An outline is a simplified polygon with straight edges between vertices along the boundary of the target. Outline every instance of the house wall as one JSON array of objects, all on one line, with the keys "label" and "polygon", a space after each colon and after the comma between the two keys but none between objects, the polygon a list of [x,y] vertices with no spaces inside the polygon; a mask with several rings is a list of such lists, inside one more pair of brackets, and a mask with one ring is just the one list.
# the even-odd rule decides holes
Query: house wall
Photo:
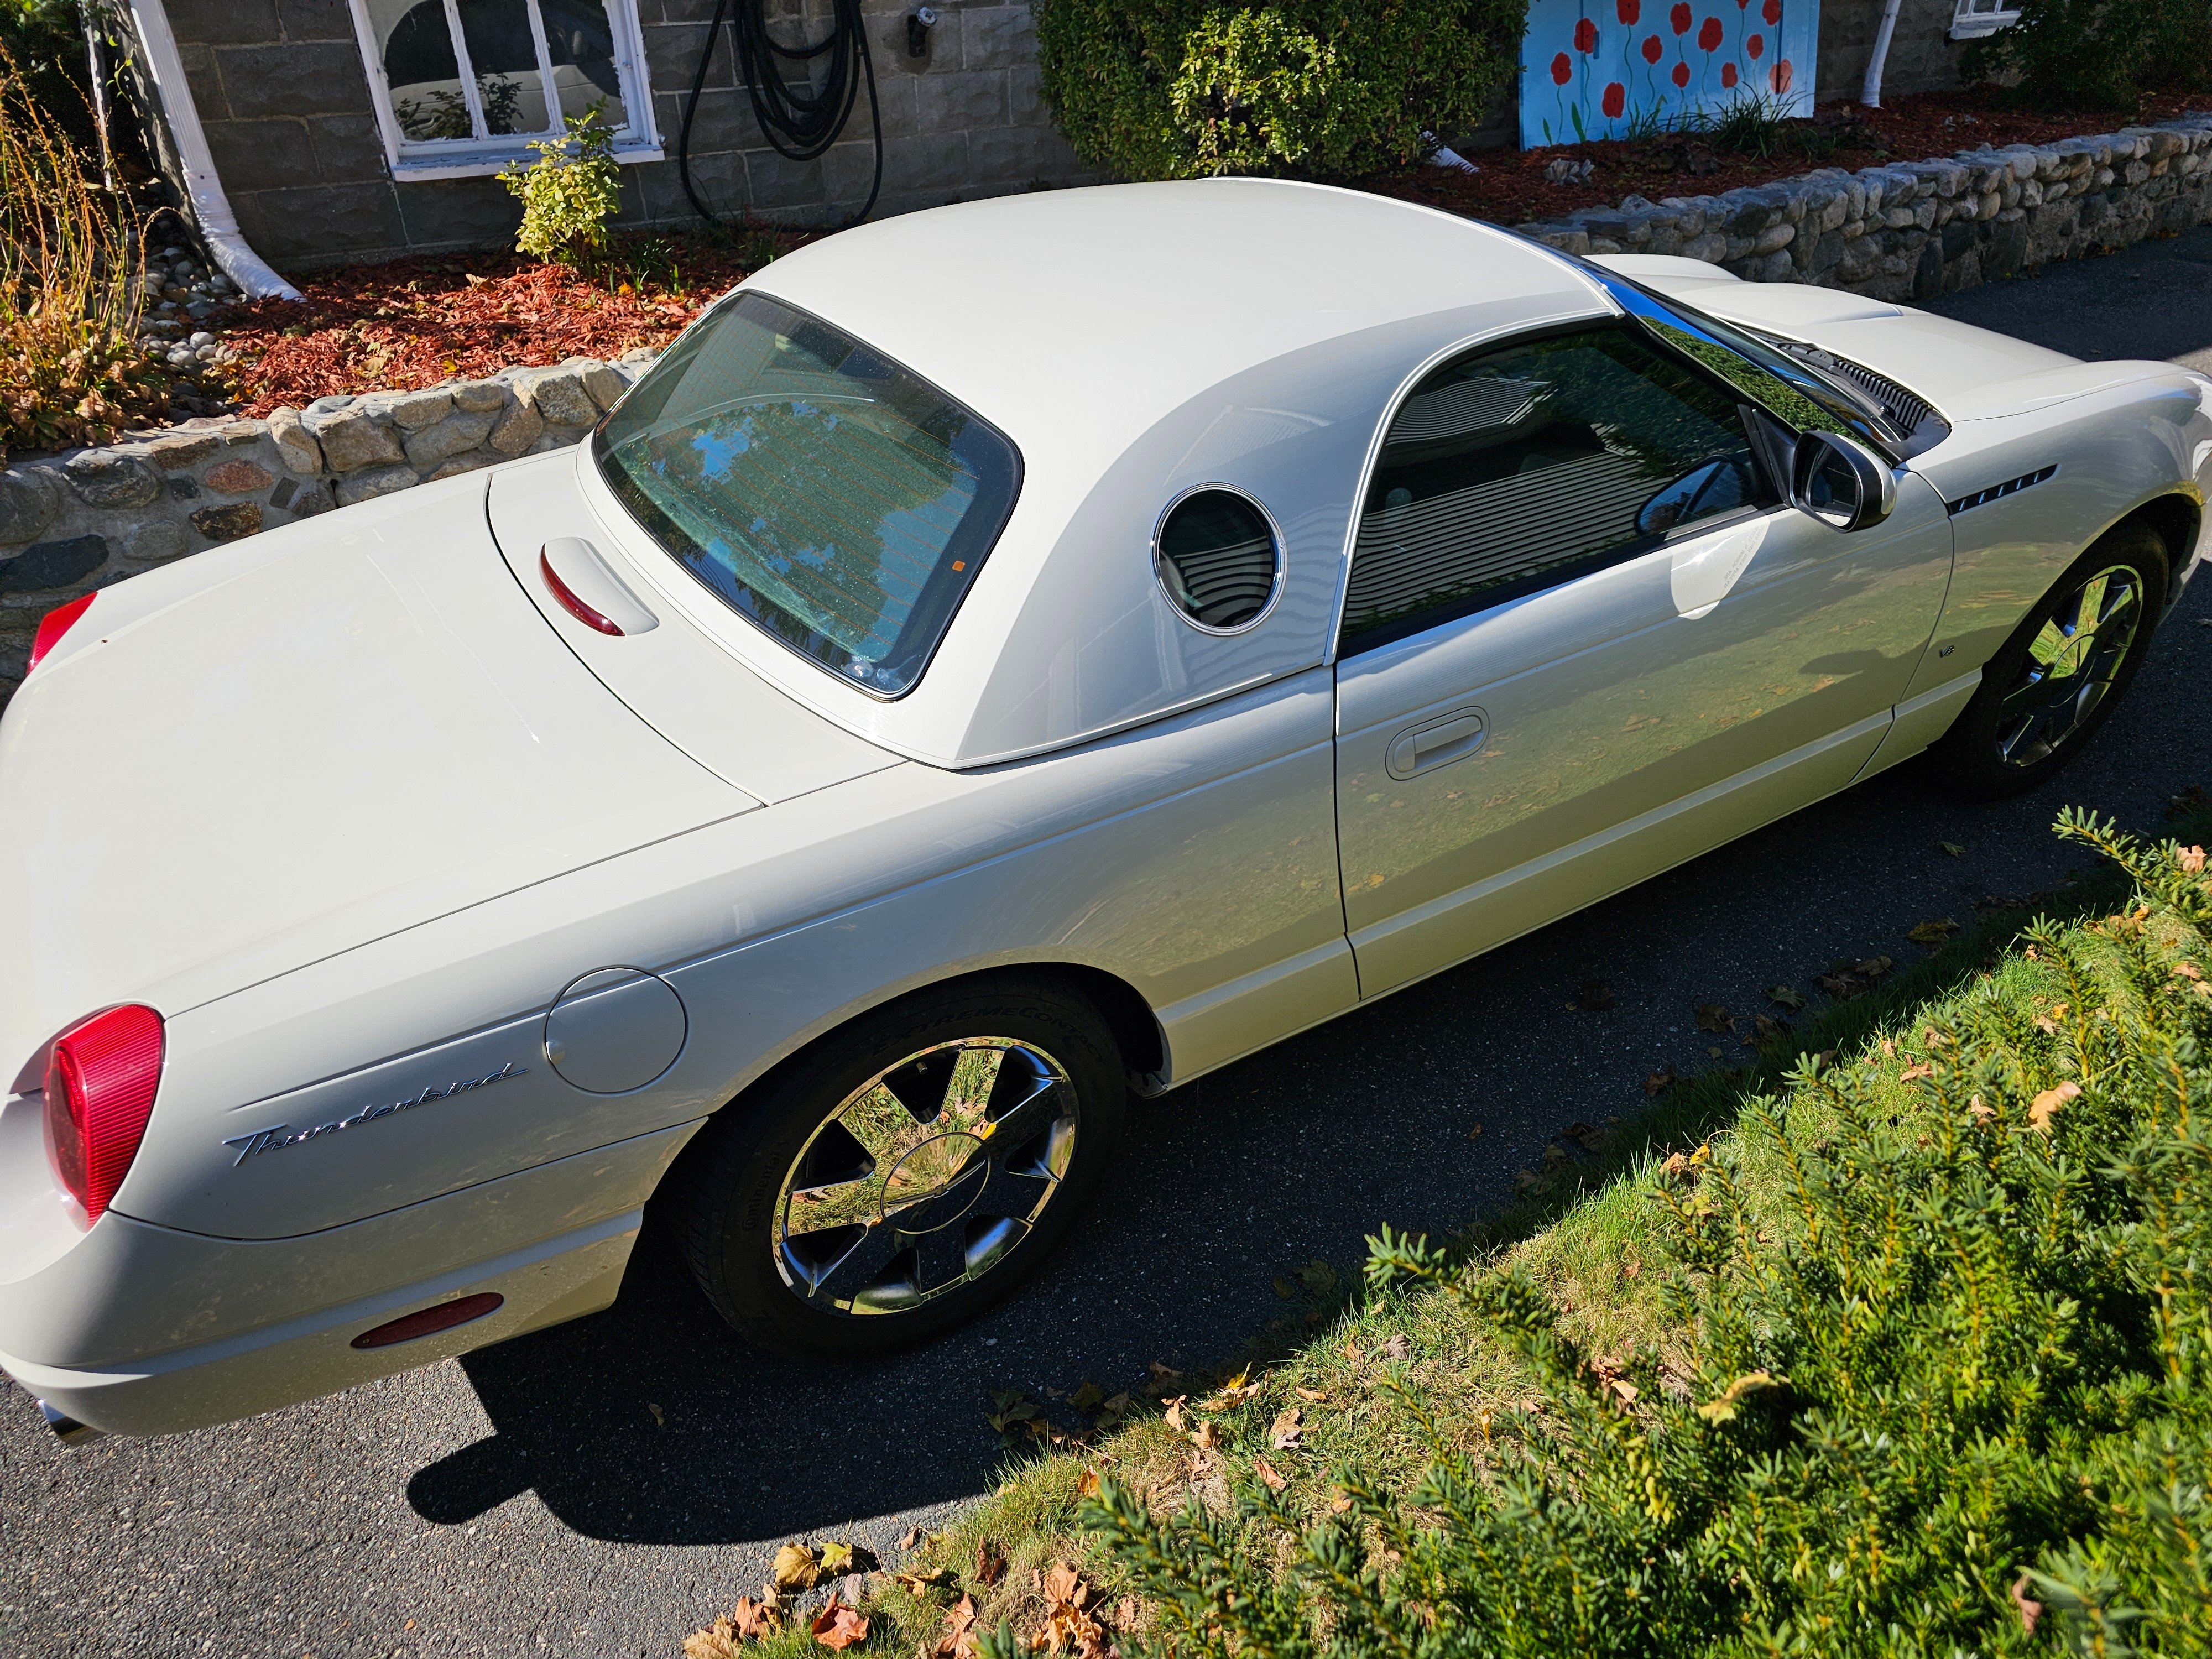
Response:
[{"label": "house wall", "polygon": [[[280,270],[508,241],[520,219],[520,204],[492,178],[394,183],[387,165],[351,13],[344,0],[166,0],[165,5],[217,169],[248,242]],[[1033,25],[1024,1],[939,0],[927,57],[915,60],[905,49],[908,0],[861,0],[881,105],[886,151],[879,214],[1091,179],[1054,127],[1041,98]],[[690,155],[694,184],[720,216],[811,223],[835,222],[859,208],[867,193],[873,153],[865,94],[839,143],[815,162],[791,163],[770,148],[755,124],[726,27],[696,111]],[[674,161],[684,105],[714,9],[714,0],[637,0],[655,114],[668,160],[623,167],[622,225],[696,224]],[[781,0],[770,22],[779,39],[819,38],[827,26],[829,0]]]},{"label": "house wall", "polygon": [[[1946,37],[1956,8],[1954,0],[1903,0],[1883,71],[1884,96],[1952,88],[1961,84],[1957,64],[1968,43],[1951,44]],[[1825,0],[1821,15],[1816,97],[1820,102],[1858,100],[1883,8],[1882,0]]]}]

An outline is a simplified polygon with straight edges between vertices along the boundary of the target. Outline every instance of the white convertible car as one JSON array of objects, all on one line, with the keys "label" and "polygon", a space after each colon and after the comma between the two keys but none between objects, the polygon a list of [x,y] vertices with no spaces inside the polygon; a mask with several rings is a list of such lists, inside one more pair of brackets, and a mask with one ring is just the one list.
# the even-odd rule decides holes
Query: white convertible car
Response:
[{"label": "white convertible car", "polygon": [[698,320],[580,447],[458,477],[193,556],[51,616],[0,740],[0,1359],[64,1434],[175,1431],[262,1411],[602,1309],[615,1297],[649,1199],[676,1220],[707,1297],[747,1336],[786,1353],[863,1356],[945,1331],[1033,1270],[1109,1175],[1127,1091],[1152,1096],[1674,866],[1938,743],[1960,787],[1994,794],[2047,779],[2111,713],[2204,547],[2212,382],[2162,362],[2085,363],[1896,306],[1658,258],[1579,262],[1484,226],[1363,193],[1225,180],[1060,192],[957,206],[854,230],[770,265]]}]

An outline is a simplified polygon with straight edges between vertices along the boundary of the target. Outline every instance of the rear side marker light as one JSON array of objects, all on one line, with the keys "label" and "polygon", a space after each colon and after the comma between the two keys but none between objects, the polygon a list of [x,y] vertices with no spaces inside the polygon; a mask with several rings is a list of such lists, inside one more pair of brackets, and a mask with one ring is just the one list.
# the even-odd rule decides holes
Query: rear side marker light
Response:
[{"label": "rear side marker light", "polygon": [[140,1146],[160,1081],[164,1050],[163,1023],[155,1010],[136,1005],[112,1008],[86,1018],[53,1040],[44,1081],[46,1127],[56,1173],[91,1223],[102,1215],[125,1178]]},{"label": "rear side marker light", "polygon": [[621,636],[625,631],[620,625],[580,599],[555,571],[549,557],[541,550],[541,573],[555,599],[573,616],[586,625],[605,635]]},{"label": "rear side marker light", "polygon": [[374,1349],[414,1340],[479,1319],[498,1310],[504,1303],[502,1295],[485,1291],[404,1316],[372,1328],[354,1338],[349,1345],[356,1349]]},{"label": "rear side marker light", "polygon": [[97,593],[88,593],[47,613],[38,626],[29,654],[26,674],[38,666],[40,661],[91,606]]}]

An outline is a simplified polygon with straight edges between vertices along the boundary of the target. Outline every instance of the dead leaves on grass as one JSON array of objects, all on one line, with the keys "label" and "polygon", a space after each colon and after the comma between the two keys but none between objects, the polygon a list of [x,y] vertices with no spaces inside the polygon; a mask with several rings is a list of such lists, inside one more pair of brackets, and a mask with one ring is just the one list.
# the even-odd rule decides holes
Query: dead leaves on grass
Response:
[{"label": "dead leaves on grass", "polygon": [[854,1608],[842,1604],[834,1590],[822,1611],[811,1622],[810,1627],[817,1644],[838,1652],[866,1639],[871,1621]]}]

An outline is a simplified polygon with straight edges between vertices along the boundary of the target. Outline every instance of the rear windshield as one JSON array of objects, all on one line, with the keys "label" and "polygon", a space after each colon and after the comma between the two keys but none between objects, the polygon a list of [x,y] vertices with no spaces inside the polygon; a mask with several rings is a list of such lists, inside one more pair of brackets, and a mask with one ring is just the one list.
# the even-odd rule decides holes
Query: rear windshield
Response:
[{"label": "rear windshield", "polygon": [[819,665],[877,696],[895,696],[914,685],[1012,511],[1020,477],[1019,453],[1001,434],[898,365],[826,323],[750,291],[725,302],[687,332],[602,424],[594,456],[610,487],[665,550],[737,611]]}]

